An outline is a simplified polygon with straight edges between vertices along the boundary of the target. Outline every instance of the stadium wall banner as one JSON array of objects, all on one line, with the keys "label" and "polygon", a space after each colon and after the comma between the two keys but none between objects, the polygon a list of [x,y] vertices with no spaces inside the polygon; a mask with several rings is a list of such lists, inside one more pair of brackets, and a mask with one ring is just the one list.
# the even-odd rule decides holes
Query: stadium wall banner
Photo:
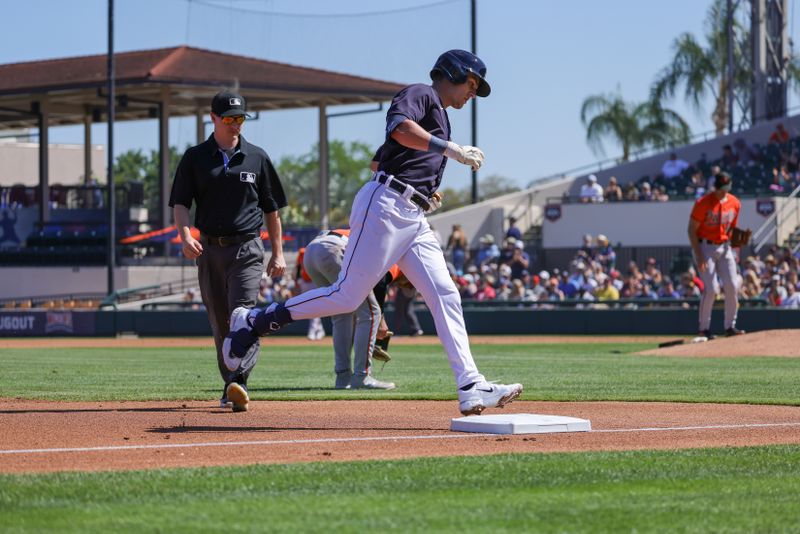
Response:
[{"label": "stadium wall banner", "polygon": [[96,312],[79,312],[64,310],[41,310],[25,312],[16,312],[6,311],[0,312],[0,337],[13,337],[22,336],[29,337],[52,336],[96,336],[95,321]]}]

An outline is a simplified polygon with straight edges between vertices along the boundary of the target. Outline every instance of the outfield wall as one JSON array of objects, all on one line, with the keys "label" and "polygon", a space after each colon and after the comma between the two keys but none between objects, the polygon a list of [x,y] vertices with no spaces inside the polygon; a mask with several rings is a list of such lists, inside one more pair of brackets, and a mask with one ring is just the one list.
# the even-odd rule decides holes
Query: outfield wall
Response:
[{"label": "outfield wall", "polygon": [[[572,309],[546,310],[483,308],[465,310],[465,318],[468,331],[474,335],[520,335],[543,334],[574,335],[691,335],[697,332],[697,309],[629,309],[607,310]],[[211,336],[211,331],[205,311],[0,311],[0,337],[77,336],[81,337],[126,335],[176,337],[199,336]],[[751,331],[800,328],[800,310],[788,310],[776,308],[747,308],[740,310],[737,326]],[[427,309],[420,308],[417,313],[423,331],[429,335],[435,332],[433,320]],[[280,335],[306,335],[308,322],[304,320],[289,325]],[[715,310],[712,322],[712,331],[723,332],[723,310]],[[387,311],[388,325],[393,325],[392,311]],[[330,334],[330,322],[325,320],[326,329]]]}]

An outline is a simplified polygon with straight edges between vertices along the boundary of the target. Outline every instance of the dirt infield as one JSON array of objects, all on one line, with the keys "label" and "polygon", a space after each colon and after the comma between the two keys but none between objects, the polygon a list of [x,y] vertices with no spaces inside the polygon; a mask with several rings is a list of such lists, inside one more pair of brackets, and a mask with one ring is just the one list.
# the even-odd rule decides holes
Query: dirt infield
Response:
[{"label": "dirt infield", "polygon": [[724,337],[705,342],[694,343],[688,338],[684,344],[649,350],[639,353],[644,355],[702,357],[746,357],[759,356],[800,357],[800,330],[785,329],[762,331],[728,338]]},{"label": "dirt infield", "polygon": [[234,414],[205,402],[167,402],[75,403],[3,400],[0,411],[0,473],[116,470],[266,463],[392,459],[428,456],[481,455],[516,452],[538,452],[684,448],[776,444],[800,444],[800,407],[664,403],[597,402],[579,403],[518,402],[494,413],[533,413],[572,416],[591,419],[593,430],[587,433],[506,436],[468,434],[448,431],[451,417],[458,417],[456,401],[252,401],[250,412]]},{"label": "dirt infield", "polygon": [[[709,404],[605,402],[564,403],[523,401],[490,413],[532,413],[581,417],[592,421],[591,433],[502,436],[450,432],[450,419],[459,416],[456,401],[253,401],[249,412],[233,414],[216,406],[216,401],[132,402],[101,402],[81,403],[0,399],[0,473],[145,469],[263,463],[364,460],[457,455],[469,456],[517,452],[551,452],[739,446],[770,444],[800,444],[800,407]],[[800,356],[800,333],[791,330],[769,332],[645,351],[649,355],[720,357],[745,355]],[[2,339],[0,348],[63,347],[212,347],[209,338],[177,339],[151,338],[98,339],[57,338],[53,339]],[[639,337],[480,336],[471,338],[471,343],[539,343],[658,342],[675,339],[669,336]],[[396,345],[439,343],[434,336],[393,339]],[[269,341],[277,345],[308,345],[305,338],[276,337]],[[330,338],[315,343],[330,344]]]}]

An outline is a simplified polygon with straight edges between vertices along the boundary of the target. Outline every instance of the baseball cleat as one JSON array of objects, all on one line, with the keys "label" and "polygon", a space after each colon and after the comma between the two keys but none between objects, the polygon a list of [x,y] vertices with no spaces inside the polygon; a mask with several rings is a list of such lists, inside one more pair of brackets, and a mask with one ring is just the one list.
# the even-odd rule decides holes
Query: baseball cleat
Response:
[{"label": "baseball cleat", "polygon": [[740,335],[744,335],[746,332],[743,330],[738,329],[735,327],[731,327],[727,329],[726,330],[725,335],[726,337],[730,337]]},{"label": "baseball cleat", "polygon": [[376,344],[373,351],[372,356],[373,360],[380,361],[385,363],[390,361],[391,357],[388,352]]},{"label": "baseball cleat", "polygon": [[701,330],[698,335],[698,337],[705,337],[708,341],[712,340],[716,338],[716,335],[712,333],[709,329],[705,329],[707,330]]},{"label": "baseball cleat", "polygon": [[221,397],[219,402],[220,404],[220,408],[224,408],[223,409],[232,407],[232,403],[228,400],[227,395],[227,384],[223,389],[223,393]]},{"label": "baseball cleat", "polygon": [[491,408],[496,407],[501,408],[508,404],[518,397],[523,392],[523,386],[520,384],[505,385],[492,382],[477,382],[465,391],[459,389],[458,396],[460,403],[459,407],[462,415],[479,415],[487,408]]},{"label": "baseball cleat", "polygon": [[394,383],[390,382],[383,382],[368,375],[361,377],[354,377],[350,384],[350,389],[369,389],[392,390],[396,387]]},{"label": "baseball cleat", "polygon": [[249,319],[251,309],[243,307],[238,307],[231,313],[230,324],[230,331],[223,342],[222,352],[224,364],[229,371],[237,371],[241,363],[241,359],[246,355],[250,347],[258,341],[258,337],[255,333]]},{"label": "baseball cleat", "polygon": [[243,412],[248,410],[249,398],[247,391],[246,386],[236,383],[232,383],[228,385],[226,392],[227,397],[232,406],[232,412]]},{"label": "baseball cleat", "polygon": [[338,372],[336,374],[335,389],[350,389],[350,385],[352,374],[348,369],[348,371]]}]

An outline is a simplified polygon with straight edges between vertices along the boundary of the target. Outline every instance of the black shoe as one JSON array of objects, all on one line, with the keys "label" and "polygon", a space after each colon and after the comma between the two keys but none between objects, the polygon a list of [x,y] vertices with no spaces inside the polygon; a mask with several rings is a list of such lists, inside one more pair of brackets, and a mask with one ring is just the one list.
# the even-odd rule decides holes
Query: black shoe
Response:
[{"label": "black shoe", "polygon": [[227,395],[227,384],[223,387],[223,391],[222,395],[220,399],[220,408],[230,408],[233,404],[228,400]]},{"label": "black shoe", "polygon": [[698,333],[700,337],[705,337],[709,340],[712,340],[716,338],[716,335],[711,332],[710,330],[706,329],[707,330],[702,330]]},{"label": "black shoe", "polygon": [[743,330],[738,329],[735,327],[731,327],[727,329],[726,330],[725,335],[726,337],[730,337],[740,335],[744,335],[746,332]]}]

